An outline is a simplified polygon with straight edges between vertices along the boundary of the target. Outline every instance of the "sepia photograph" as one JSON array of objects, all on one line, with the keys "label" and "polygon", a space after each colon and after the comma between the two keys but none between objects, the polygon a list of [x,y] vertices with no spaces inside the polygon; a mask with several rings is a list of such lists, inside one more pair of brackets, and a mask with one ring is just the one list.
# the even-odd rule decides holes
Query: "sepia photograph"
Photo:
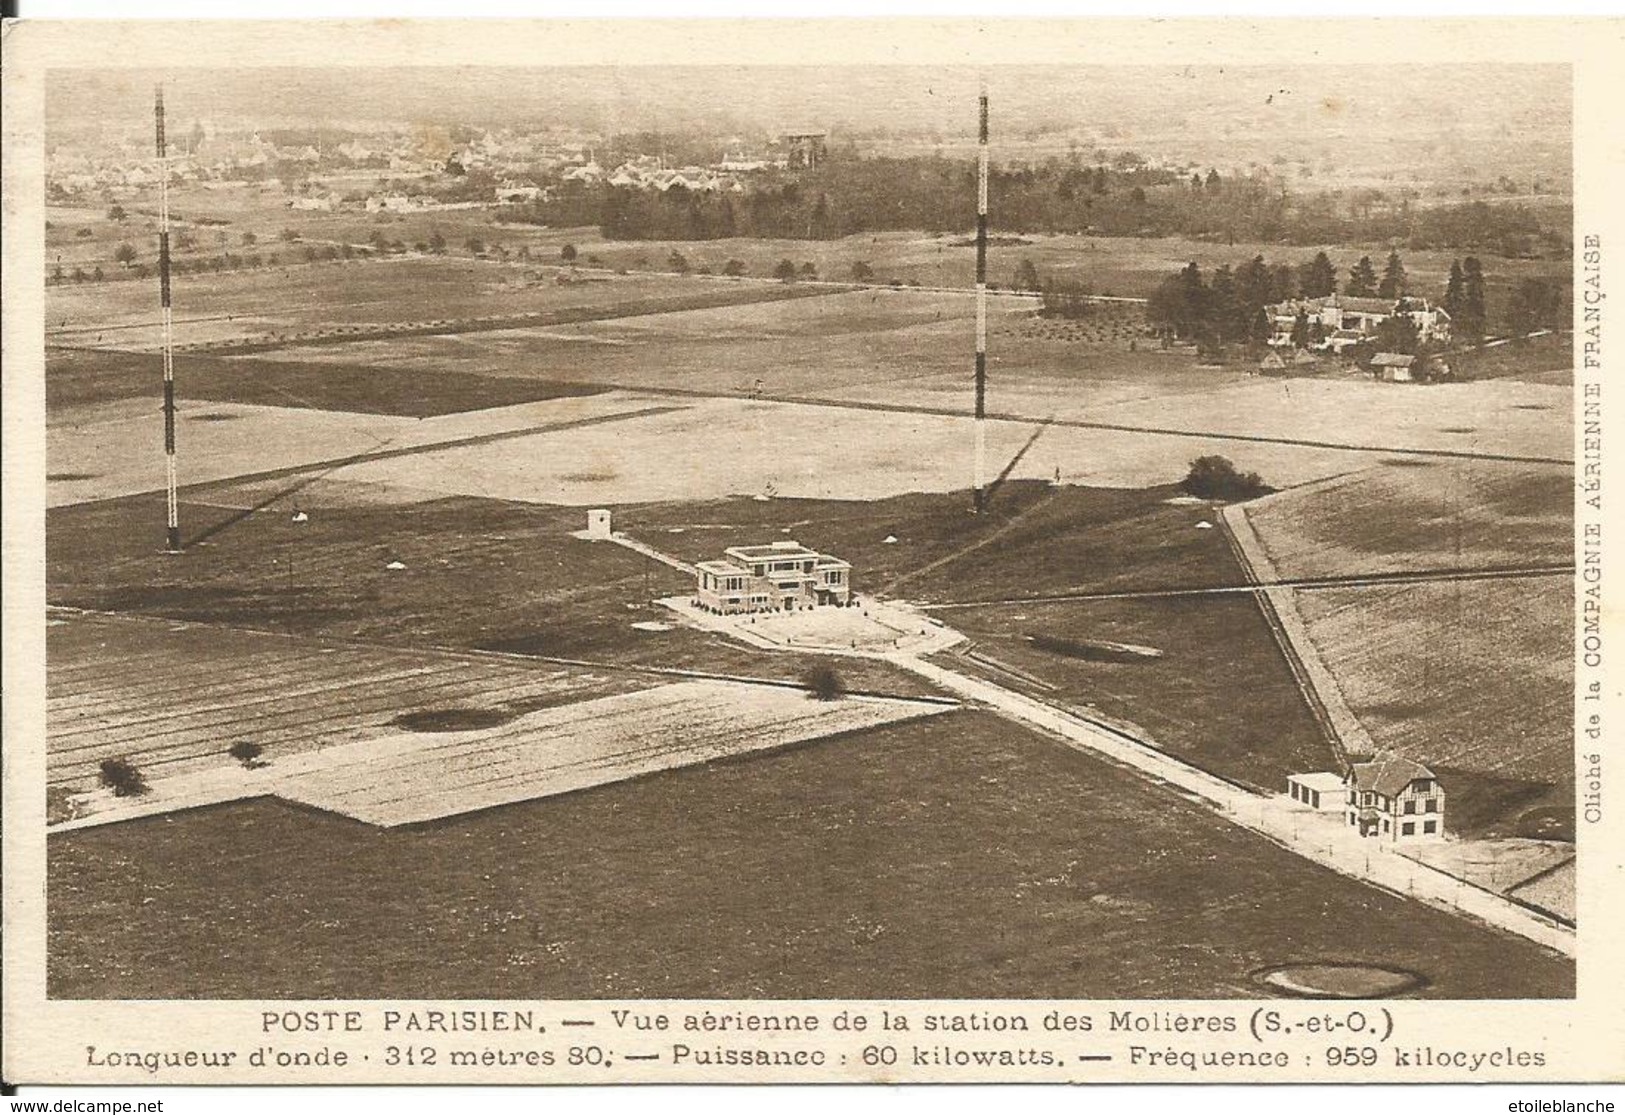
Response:
[{"label": "sepia photograph", "polygon": [[[535,52],[535,64],[193,64],[184,52],[43,68],[38,138],[42,194],[43,752],[43,994],[50,1003],[253,1002],[253,1028],[286,1037],[313,1002],[433,1001],[377,1015],[382,1031],[541,1033],[545,1002],[604,1003],[598,1039],[623,1001],[730,1001],[647,1057],[670,1069],[768,1064],[740,1033],[794,1029],[776,1001],[892,1001],[940,1040],[1063,1029],[1146,1036],[1268,1027],[1271,1015],[1202,1001],[1327,1005],[1378,1029],[1409,1001],[1575,1001],[1585,821],[1601,819],[1599,744],[1577,747],[1579,624],[1598,620],[1577,555],[1586,479],[1576,320],[1586,243],[1578,219],[1574,66],[1468,57],[1418,63],[1336,46],[1336,25],[1300,23],[1295,59],[909,63],[753,60],[620,64]],[[941,1044],[899,1047],[916,1068],[976,1064]],[[1064,1059],[1159,1065],[1143,1046]],[[79,1065],[132,1067],[122,1045],[100,1044]]]}]

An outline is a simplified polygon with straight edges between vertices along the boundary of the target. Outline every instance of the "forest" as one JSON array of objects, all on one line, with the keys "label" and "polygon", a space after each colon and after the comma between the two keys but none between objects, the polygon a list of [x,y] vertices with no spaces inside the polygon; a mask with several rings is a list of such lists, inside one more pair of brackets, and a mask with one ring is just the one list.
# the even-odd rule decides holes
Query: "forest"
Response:
[{"label": "forest", "polygon": [[[1426,206],[1407,189],[1294,193],[1266,170],[1227,179],[1216,171],[1187,175],[1124,155],[1107,165],[1052,160],[1030,167],[995,169],[989,181],[994,228],[1017,233],[1088,233],[1113,236],[1187,236],[1216,242],[1261,241],[1295,245],[1386,242],[1413,249],[1454,249],[1498,256],[1564,258],[1570,253],[1570,207],[1476,200]],[[547,199],[522,207],[520,218],[555,227],[595,223],[609,239],[700,240],[733,237],[832,239],[860,233],[905,230],[946,233],[968,228],[975,207],[976,173],[972,162],[934,156],[834,158],[813,171],[768,173],[751,177],[746,193],[707,193],[676,186],[664,192],[571,182],[557,184]]]}]

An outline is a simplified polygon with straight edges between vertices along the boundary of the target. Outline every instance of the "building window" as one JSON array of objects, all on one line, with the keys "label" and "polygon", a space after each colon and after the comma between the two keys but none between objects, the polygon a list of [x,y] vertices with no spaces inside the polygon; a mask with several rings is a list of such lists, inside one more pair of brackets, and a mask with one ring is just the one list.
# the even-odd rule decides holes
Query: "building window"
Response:
[{"label": "building window", "polygon": [[1424,800],[1424,812],[1429,813],[1434,813],[1438,812],[1438,801],[1434,798],[1428,798]]},{"label": "building window", "polygon": [[1390,821],[1385,817],[1382,821],[1382,830],[1385,834],[1390,831]]},{"label": "building window", "polygon": [[1423,829],[1424,833],[1429,834],[1437,833],[1437,822],[1433,820],[1428,820],[1424,822]]},{"label": "building window", "polygon": [[1403,835],[1415,835],[1415,822],[1405,822],[1402,826],[1401,831]]},{"label": "building window", "polygon": [[1413,781],[1413,787],[1416,792],[1421,794],[1425,794],[1430,792],[1432,788],[1432,783],[1430,779],[1418,779]]},{"label": "building window", "polygon": [[1416,800],[1405,800],[1403,812],[1407,815],[1412,815],[1416,813]]}]

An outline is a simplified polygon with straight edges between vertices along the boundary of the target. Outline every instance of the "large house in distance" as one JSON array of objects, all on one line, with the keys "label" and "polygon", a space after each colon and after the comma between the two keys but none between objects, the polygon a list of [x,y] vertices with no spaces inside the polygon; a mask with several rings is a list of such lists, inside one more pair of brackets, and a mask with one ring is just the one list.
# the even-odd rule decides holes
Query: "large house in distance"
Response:
[{"label": "large house in distance", "polygon": [[1362,835],[1396,843],[1438,839],[1443,836],[1444,791],[1433,772],[1419,763],[1394,755],[1380,755],[1367,762],[1352,764],[1345,778],[1347,821]]},{"label": "large house in distance", "polygon": [[699,562],[696,567],[698,578],[696,605],[712,612],[726,614],[750,612],[789,611],[825,604],[844,605],[851,601],[850,563],[816,552],[788,539],[765,545],[731,547],[724,551],[725,560]]},{"label": "large house in distance", "polygon": [[1305,318],[1311,333],[1310,349],[1340,354],[1349,347],[1373,339],[1380,324],[1397,315],[1408,315],[1416,327],[1419,339],[1428,343],[1447,344],[1450,339],[1451,317],[1444,309],[1419,298],[1383,299],[1332,294],[1321,298],[1291,299],[1264,307],[1273,331],[1267,343],[1274,348],[1290,348],[1293,344],[1293,332],[1300,315]]}]

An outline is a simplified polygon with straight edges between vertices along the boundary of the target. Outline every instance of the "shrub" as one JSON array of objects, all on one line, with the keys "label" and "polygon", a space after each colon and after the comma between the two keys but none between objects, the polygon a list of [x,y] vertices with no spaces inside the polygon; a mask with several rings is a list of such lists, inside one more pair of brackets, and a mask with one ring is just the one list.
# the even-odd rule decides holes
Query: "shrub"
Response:
[{"label": "shrub", "polygon": [[846,689],[844,681],[836,670],[830,665],[822,663],[811,667],[803,674],[802,681],[811,696],[823,701],[834,701],[844,696]]},{"label": "shrub", "polygon": [[260,758],[263,752],[261,745],[247,740],[239,740],[232,745],[228,752],[231,757],[239,762],[245,767],[252,769],[262,765]]},{"label": "shrub", "polygon": [[1240,473],[1228,458],[1210,454],[1193,460],[1182,486],[1188,494],[1203,498],[1225,500],[1248,499],[1271,491],[1256,472]]},{"label": "shrub", "polygon": [[107,758],[100,763],[100,781],[103,786],[111,789],[119,797],[138,796],[146,792],[148,788],[143,775],[135,765],[123,758]]}]

